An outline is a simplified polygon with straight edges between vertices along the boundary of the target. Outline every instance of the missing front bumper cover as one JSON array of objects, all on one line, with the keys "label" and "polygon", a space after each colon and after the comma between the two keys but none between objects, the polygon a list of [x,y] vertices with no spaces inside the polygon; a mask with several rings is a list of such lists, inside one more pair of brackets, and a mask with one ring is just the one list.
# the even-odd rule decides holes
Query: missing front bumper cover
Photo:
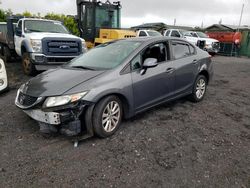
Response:
[{"label": "missing front bumper cover", "polygon": [[35,110],[24,110],[25,113],[35,120],[37,120],[37,121],[53,125],[57,125],[61,124],[60,114],[56,112],[45,112],[38,109],[33,109]]}]

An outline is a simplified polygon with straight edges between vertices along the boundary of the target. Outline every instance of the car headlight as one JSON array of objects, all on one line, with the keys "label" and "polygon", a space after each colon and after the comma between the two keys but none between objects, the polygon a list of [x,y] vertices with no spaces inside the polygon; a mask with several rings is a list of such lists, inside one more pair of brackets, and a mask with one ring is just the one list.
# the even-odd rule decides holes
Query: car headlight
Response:
[{"label": "car headlight", "polygon": [[85,92],[79,93],[71,95],[58,96],[52,97],[48,97],[45,101],[43,105],[44,108],[54,107],[63,105],[75,102],[79,100],[87,94],[88,93],[87,91]]},{"label": "car headlight", "polygon": [[212,44],[206,44],[205,47],[208,48],[212,48]]},{"label": "car headlight", "polygon": [[83,39],[82,41],[82,49],[83,53],[86,52],[87,52],[87,48],[86,43]]},{"label": "car headlight", "polygon": [[33,39],[30,40],[32,48],[34,52],[41,52],[42,50],[42,45],[41,40]]}]

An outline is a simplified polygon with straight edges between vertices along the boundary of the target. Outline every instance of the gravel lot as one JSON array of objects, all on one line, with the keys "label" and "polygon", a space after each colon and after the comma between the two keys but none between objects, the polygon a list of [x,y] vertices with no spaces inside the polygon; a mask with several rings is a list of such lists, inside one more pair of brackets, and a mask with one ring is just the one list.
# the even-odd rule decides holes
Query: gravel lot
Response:
[{"label": "gravel lot", "polygon": [[29,78],[22,74],[20,63],[11,63],[7,65],[11,90],[7,93],[0,95],[0,187],[109,187],[216,187],[224,187],[245,188],[250,187],[250,59],[219,57],[213,57],[215,73],[214,79],[210,84],[207,94],[203,102],[195,104],[183,99],[157,107],[124,122],[117,134],[107,139],[92,138],[81,142],[78,148],[74,148],[72,143],[64,137],[45,138],[38,132],[39,128],[36,123],[15,107],[14,102],[17,87]]}]

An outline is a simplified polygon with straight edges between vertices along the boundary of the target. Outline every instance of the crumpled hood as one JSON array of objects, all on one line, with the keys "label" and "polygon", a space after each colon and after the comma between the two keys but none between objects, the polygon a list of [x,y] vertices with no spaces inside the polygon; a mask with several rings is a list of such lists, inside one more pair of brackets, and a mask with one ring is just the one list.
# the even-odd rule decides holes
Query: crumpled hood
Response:
[{"label": "crumpled hood", "polygon": [[29,33],[25,34],[25,36],[30,38],[31,39],[41,40],[42,39],[46,37],[57,38],[65,38],[70,39],[68,38],[75,39],[79,39],[83,41],[84,41],[84,40],[76,36],[70,34],[62,33],[57,33],[41,32],[31,32],[33,33]]},{"label": "crumpled hood", "polygon": [[77,69],[73,69],[59,68],[57,69],[49,70],[31,79],[27,82],[22,90],[22,92],[26,94],[34,97],[55,96],[62,95],[69,90],[76,86],[80,84],[96,77],[104,72],[105,71],[96,71]]}]

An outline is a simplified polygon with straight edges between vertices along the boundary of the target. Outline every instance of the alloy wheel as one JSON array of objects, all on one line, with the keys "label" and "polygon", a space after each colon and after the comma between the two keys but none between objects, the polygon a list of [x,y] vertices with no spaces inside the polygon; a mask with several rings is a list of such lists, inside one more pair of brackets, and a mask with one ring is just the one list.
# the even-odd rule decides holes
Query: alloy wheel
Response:
[{"label": "alloy wheel", "polygon": [[204,96],[206,88],[206,81],[205,80],[201,78],[201,79],[198,80],[196,87],[196,96],[199,100],[200,99]]},{"label": "alloy wheel", "polygon": [[111,132],[116,128],[118,124],[120,119],[121,111],[119,103],[115,101],[112,101],[108,103],[104,109],[102,116],[102,125],[105,131],[107,132]]}]

